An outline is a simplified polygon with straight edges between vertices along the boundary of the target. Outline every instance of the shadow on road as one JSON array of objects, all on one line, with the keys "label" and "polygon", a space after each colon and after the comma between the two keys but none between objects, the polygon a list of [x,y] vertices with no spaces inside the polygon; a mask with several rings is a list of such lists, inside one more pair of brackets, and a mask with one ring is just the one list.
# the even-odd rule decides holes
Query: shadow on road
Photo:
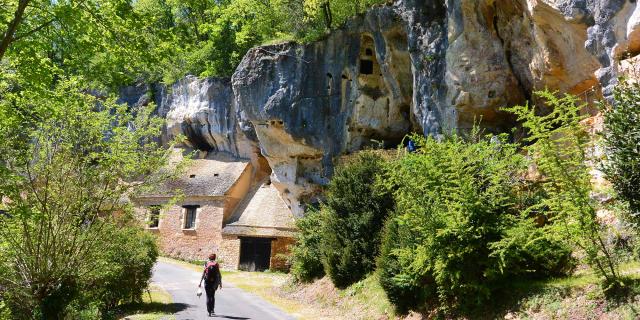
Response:
[{"label": "shadow on road", "polygon": [[126,305],[121,308],[122,312],[130,311],[134,311],[137,313],[156,313],[173,314],[187,309],[193,306],[188,304],[182,303],[171,303],[149,302],[145,302],[143,303],[135,303]]},{"label": "shadow on road", "polygon": [[251,318],[241,317],[232,316],[222,315],[216,315],[212,317],[214,318],[229,319],[244,320],[248,320]]}]

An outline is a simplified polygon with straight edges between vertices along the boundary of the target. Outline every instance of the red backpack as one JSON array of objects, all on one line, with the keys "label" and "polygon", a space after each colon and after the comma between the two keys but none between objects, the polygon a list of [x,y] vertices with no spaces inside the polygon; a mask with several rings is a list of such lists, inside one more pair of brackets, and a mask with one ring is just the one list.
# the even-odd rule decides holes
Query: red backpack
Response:
[{"label": "red backpack", "polygon": [[205,282],[210,284],[215,283],[219,281],[218,277],[219,273],[219,266],[217,262],[213,261],[209,261],[206,265],[205,270]]}]

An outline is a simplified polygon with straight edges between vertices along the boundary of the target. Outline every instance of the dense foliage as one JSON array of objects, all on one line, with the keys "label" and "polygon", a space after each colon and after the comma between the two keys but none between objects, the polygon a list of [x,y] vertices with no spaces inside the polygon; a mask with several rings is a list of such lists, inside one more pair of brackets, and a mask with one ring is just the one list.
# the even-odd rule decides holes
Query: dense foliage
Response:
[{"label": "dense foliage", "polygon": [[150,50],[150,39],[144,34],[149,17],[140,15],[134,10],[131,2],[123,0],[85,0],[81,1],[69,0],[54,1],[32,0],[10,0],[0,3],[0,18],[2,41],[0,48],[0,69],[3,73],[0,77],[0,81],[13,80],[12,85],[23,88],[38,85],[48,88],[62,75],[69,76],[81,76],[90,83],[94,89],[105,87],[114,88],[124,83],[129,83],[140,77],[140,71],[156,63],[155,51]]},{"label": "dense foliage", "polygon": [[[150,173],[155,172],[166,162],[167,151],[155,141],[163,122],[150,116],[153,106],[142,107],[133,112],[126,106],[116,105],[112,99],[97,98],[87,93],[82,83],[74,79],[60,79],[53,90],[38,90],[37,95],[25,88],[17,94],[6,96],[1,102],[0,141],[12,141],[4,145],[0,159],[0,194],[3,212],[0,216],[0,269],[5,273],[0,280],[0,294],[15,318],[41,317],[51,319],[63,317],[74,302],[93,291],[110,282],[114,286],[114,279],[95,279],[117,271],[99,267],[104,263],[114,268],[129,268],[133,259],[147,269],[145,274],[136,271],[137,281],[127,283],[130,287],[113,293],[111,297],[100,295],[96,301],[106,306],[130,297],[146,287],[150,266],[155,257],[155,244],[125,246],[122,241],[143,241],[143,237],[123,230],[128,225],[121,220],[131,211],[121,199],[141,185],[152,184]],[[133,178],[137,179],[135,184],[127,183]],[[148,257],[140,261],[136,255]],[[24,109],[32,112],[25,115]]]},{"label": "dense foliage", "polygon": [[607,243],[604,226],[597,220],[597,205],[591,195],[593,189],[588,165],[589,157],[587,153],[591,140],[581,122],[585,118],[579,114],[584,107],[577,97],[567,94],[559,98],[555,93],[546,91],[535,93],[545,104],[551,108],[551,112],[542,116],[537,114],[534,108],[526,106],[517,106],[507,109],[518,116],[529,135],[526,140],[533,143],[525,148],[533,156],[537,169],[543,176],[543,188],[548,196],[542,203],[549,209],[551,219],[560,230],[566,240],[584,253],[589,264],[605,281],[605,288],[615,288],[620,286],[619,278],[618,261],[615,252]]},{"label": "dense foliage", "polygon": [[380,156],[369,152],[362,152],[353,160],[344,166],[337,169],[328,187],[326,195],[326,200],[321,207],[324,217],[321,251],[324,269],[337,287],[343,288],[360,280],[375,269],[375,261],[379,251],[380,235],[387,215],[393,209],[394,203],[391,194],[377,183],[380,177],[385,171],[384,161]]},{"label": "dense foliage", "polygon": [[322,255],[320,247],[322,243],[322,227],[324,220],[322,216],[322,212],[318,210],[309,210],[304,216],[296,221],[296,225],[299,231],[296,236],[296,245],[292,247],[291,254],[291,273],[297,281],[309,282],[319,278],[325,275],[324,269],[322,263]]},{"label": "dense foliage", "polygon": [[3,70],[20,75],[19,79],[51,82],[61,73],[68,75],[82,75],[91,81],[94,88],[105,86],[111,88],[141,80],[172,83],[188,74],[200,76],[230,76],[244,55],[251,47],[270,41],[287,40],[310,41],[326,35],[327,30],[338,27],[349,18],[362,12],[383,0],[138,0],[81,0],[48,1],[36,0],[10,0],[0,4],[0,22],[4,36],[0,40],[0,58]]},{"label": "dense foliage", "polygon": [[113,228],[111,244],[96,260],[89,278],[92,288],[88,293],[89,300],[99,302],[99,309],[105,311],[112,310],[120,304],[128,302],[138,302],[141,298],[144,291],[147,287],[152,275],[152,268],[159,254],[155,236],[140,228],[133,221],[129,222],[133,225],[122,228]]},{"label": "dense foliage", "polygon": [[297,222],[300,229],[297,244],[292,251],[292,271],[297,280],[309,281],[327,274],[336,286],[343,288],[362,279],[368,274],[375,270],[376,258],[379,253],[380,238],[385,219],[393,207],[393,199],[390,193],[379,185],[380,176],[385,172],[385,162],[381,156],[369,151],[359,153],[344,165],[337,168],[335,174],[327,188],[326,201],[322,203],[319,210],[312,210],[302,219]]},{"label": "dense foliage", "polygon": [[393,163],[386,180],[393,193],[397,206],[395,216],[388,221],[379,264],[382,284],[392,301],[402,311],[418,308],[468,311],[483,306],[506,280],[527,277],[542,277],[563,274],[570,269],[570,248],[556,242],[546,228],[535,224],[536,213],[526,209],[531,197],[528,191],[529,184],[524,177],[526,166],[523,156],[518,154],[516,145],[508,143],[505,136],[467,141],[455,136],[440,141],[416,136],[414,140],[419,147],[416,153],[410,153]]},{"label": "dense foliage", "polygon": [[[418,147],[416,152],[399,152],[397,159],[387,161],[364,152],[357,160],[338,168],[326,194],[326,200],[319,210],[302,219],[300,240],[294,249],[293,272],[298,279],[308,281],[327,273],[337,287],[346,287],[374,270],[371,258],[377,256],[377,268],[382,286],[399,311],[437,309],[443,312],[468,312],[480,308],[515,279],[534,279],[564,275],[573,269],[572,247],[564,240],[558,227],[548,221],[547,194],[539,183],[526,178],[528,161],[519,152],[519,145],[508,143],[505,136],[480,138],[475,133],[470,141],[453,135],[439,140],[417,136],[411,137]],[[321,261],[324,269],[318,269]]]},{"label": "dense foliage", "polygon": [[630,221],[635,224],[636,229],[640,229],[640,98],[640,84],[627,80],[622,80],[614,90],[615,105],[611,106],[605,105],[604,111],[604,130],[603,134],[606,158],[603,167],[607,180],[611,182],[614,188],[621,198],[628,204],[630,213]]},{"label": "dense foliage", "polygon": [[340,26],[349,18],[365,10],[374,4],[384,2],[380,0],[181,0],[140,0],[135,3],[135,12],[144,17],[147,23],[145,34],[151,41],[152,50],[162,57],[160,63],[147,71],[153,78],[160,78],[170,84],[186,74],[201,76],[230,76],[246,52],[252,47],[266,42],[286,40],[311,41],[325,35],[327,30]]}]

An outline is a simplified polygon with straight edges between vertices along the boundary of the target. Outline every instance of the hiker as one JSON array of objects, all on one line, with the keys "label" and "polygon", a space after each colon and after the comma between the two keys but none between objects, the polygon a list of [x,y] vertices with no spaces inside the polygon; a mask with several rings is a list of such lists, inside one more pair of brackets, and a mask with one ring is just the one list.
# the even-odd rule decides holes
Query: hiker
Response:
[{"label": "hiker", "polygon": [[407,147],[407,150],[412,153],[415,152],[416,152],[417,148],[414,141],[411,139],[409,139]]},{"label": "hiker", "polygon": [[200,288],[204,279],[205,284],[205,289],[207,300],[207,307],[208,315],[211,316],[215,315],[214,311],[215,305],[215,292],[218,288],[222,288],[220,268],[219,265],[216,261],[216,254],[211,254],[209,257],[209,261],[206,262],[202,277],[198,287]]}]

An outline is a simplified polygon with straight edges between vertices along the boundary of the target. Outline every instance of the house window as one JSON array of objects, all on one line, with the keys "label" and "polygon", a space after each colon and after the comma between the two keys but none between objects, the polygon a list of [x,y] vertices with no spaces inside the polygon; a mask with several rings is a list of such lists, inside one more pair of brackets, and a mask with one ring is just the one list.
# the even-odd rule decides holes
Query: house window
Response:
[{"label": "house window", "polygon": [[151,228],[158,228],[159,224],[160,207],[158,206],[151,206],[149,209],[148,223],[148,227]]},{"label": "house window", "polygon": [[183,229],[195,229],[196,223],[197,210],[199,206],[184,206],[184,222]]}]

